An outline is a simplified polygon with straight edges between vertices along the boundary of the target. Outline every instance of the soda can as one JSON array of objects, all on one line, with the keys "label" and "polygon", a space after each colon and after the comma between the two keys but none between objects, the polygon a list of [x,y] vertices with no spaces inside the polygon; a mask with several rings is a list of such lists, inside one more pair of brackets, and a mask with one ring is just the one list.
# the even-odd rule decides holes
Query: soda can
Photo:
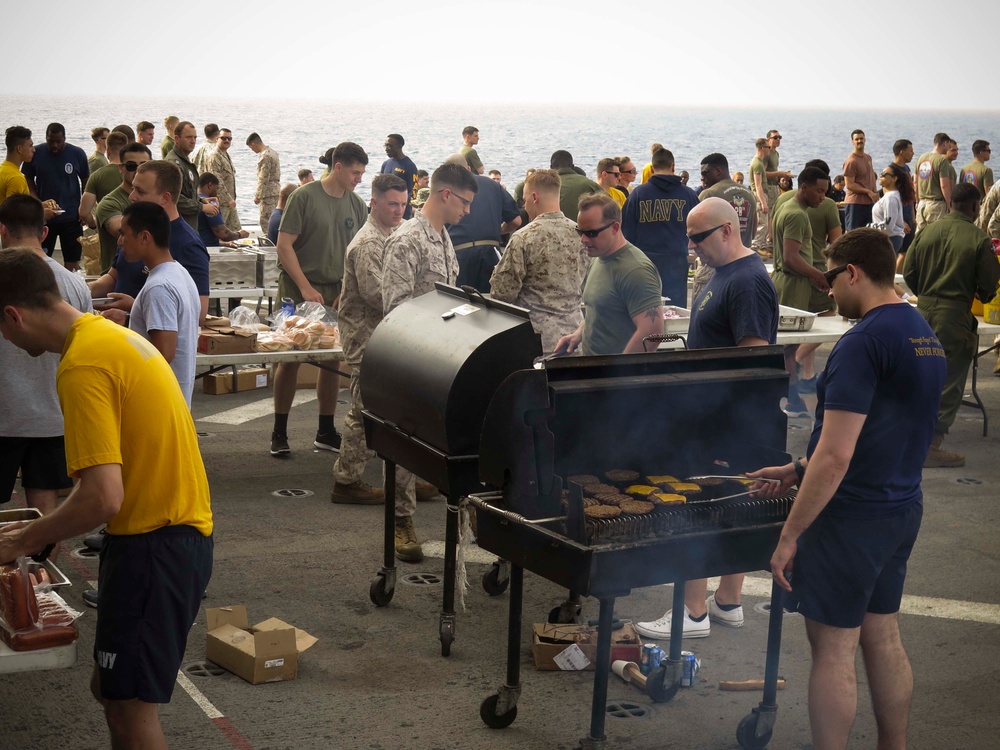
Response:
[{"label": "soda can", "polygon": [[660,649],[654,644],[651,643],[643,645],[640,657],[640,664],[639,666],[641,674],[645,675],[649,675],[655,667],[651,667],[654,652]]},{"label": "soda can", "polygon": [[680,687],[692,687],[700,670],[700,662],[691,651],[681,651],[681,668]]},{"label": "soda can", "polygon": [[666,653],[662,649],[656,646],[650,656],[650,671],[651,673],[657,669],[667,657]]},{"label": "soda can", "polygon": [[288,316],[295,315],[295,304],[293,299],[288,297],[281,297],[281,310]]}]

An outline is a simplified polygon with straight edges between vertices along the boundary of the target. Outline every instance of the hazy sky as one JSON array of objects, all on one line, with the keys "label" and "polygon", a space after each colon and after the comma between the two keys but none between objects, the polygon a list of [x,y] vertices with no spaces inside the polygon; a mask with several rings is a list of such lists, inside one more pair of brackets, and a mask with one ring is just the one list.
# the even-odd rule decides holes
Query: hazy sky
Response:
[{"label": "hazy sky", "polygon": [[[519,103],[669,104],[839,108],[1000,109],[990,38],[1000,26],[1000,4],[995,0],[903,1],[673,0],[559,0],[452,2],[445,0],[366,0],[362,2],[289,0],[120,6],[122,21],[116,21],[112,6],[86,6],[75,0],[48,0],[44,13],[47,19],[66,18],[70,23],[41,23],[4,39],[4,59],[27,61],[0,76],[0,94],[263,97],[377,101]],[[969,43],[979,29],[984,32],[980,44]]]}]

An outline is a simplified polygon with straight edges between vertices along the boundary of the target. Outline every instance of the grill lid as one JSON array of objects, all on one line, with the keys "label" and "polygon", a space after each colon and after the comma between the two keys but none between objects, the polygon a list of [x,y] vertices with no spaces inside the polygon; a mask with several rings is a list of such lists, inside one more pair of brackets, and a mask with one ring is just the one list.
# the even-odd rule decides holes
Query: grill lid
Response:
[{"label": "grill lid", "polygon": [[541,355],[541,345],[524,309],[484,297],[471,287],[459,289],[437,282],[436,290],[401,304],[382,320],[371,336],[361,366],[361,391],[366,410],[401,430],[450,455],[477,454],[486,409],[495,391],[511,372],[531,367],[534,359]]}]

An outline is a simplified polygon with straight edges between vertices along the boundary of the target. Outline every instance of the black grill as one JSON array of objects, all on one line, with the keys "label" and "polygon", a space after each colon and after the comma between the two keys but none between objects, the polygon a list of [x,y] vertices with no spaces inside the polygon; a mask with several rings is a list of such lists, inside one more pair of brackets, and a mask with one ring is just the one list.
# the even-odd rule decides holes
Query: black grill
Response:
[{"label": "black grill", "polygon": [[[438,283],[435,291],[404,303],[388,314],[371,335],[361,366],[361,389],[367,446],[385,460],[384,564],[369,589],[372,602],[385,607],[393,597],[396,575],[394,556],[394,518],[395,470],[396,463],[436,486],[447,498],[450,511],[456,511],[461,497],[482,490],[479,465],[479,443],[487,406],[498,387],[510,373],[529,367],[541,353],[540,339],[533,331],[526,310],[486,298],[470,287],[463,290]],[[456,552],[458,536],[457,512],[447,513],[445,567],[440,633],[443,656],[449,654],[454,635],[454,607]]]},{"label": "black grill", "polygon": [[[502,490],[472,497],[478,512],[479,545],[511,562],[507,682],[484,702],[480,715],[489,726],[502,727],[513,721],[520,689],[519,674],[523,569],[570,589],[570,605],[587,594],[601,600],[590,735],[582,742],[587,748],[604,747],[604,726],[612,618],[615,599],[639,587],[674,582],[674,612],[682,612],[685,580],[770,568],[769,561],[794,498],[769,500],[727,496],[740,491],[735,480],[686,504],[658,506],[649,514],[595,520],[584,517],[581,488],[563,478],[580,474],[602,475],[612,469],[631,469],[643,475],[730,475],[790,460],[785,448],[787,422],[778,402],[788,391],[781,347],[759,347],[568,359],[550,362],[545,369],[513,372],[490,402],[480,447],[482,479]],[[741,725],[737,736],[743,747],[763,747],[774,723],[782,606],[781,589],[773,587],[763,699]],[[682,618],[674,618],[669,660],[647,682],[653,700],[670,700],[679,688]],[[574,611],[565,605],[552,613]]]}]

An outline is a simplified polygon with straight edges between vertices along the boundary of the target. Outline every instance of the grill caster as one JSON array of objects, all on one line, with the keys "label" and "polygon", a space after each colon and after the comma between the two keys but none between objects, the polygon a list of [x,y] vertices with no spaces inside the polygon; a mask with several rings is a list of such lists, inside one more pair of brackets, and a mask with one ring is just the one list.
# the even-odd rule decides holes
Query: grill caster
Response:
[{"label": "grill caster", "polygon": [[646,691],[653,701],[659,703],[669,702],[678,692],[680,685],[678,670],[680,664],[665,662],[650,674],[646,682]]},{"label": "grill caster", "polygon": [[[774,720],[773,713],[763,717],[758,709],[754,708],[751,713],[744,717],[738,725],[736,733],[737,740],[742,750],[763,750],[771,739]],[[758,735],[759,730],[763,730],[767,729]]]},{"label": "grill caster", "polygon": [[500,698],[499,694],[493,694],[486,698],[482,703],[480,709],[480,716],[484,723],[489,727],[495,729],[503,729],[508,727],[515,721],[517,714],[517,708],[516,703],[504,713],[497,715],[497,708]]},{"label": "grill caster", "polygon": [[451,646],[455,638],[455,618],[454,614],[441,613],[440,617],[439,628],[439,636],[441,644],[441,653],[444,658],[450,656]]},{"label": "grill caster", "polygon": [[369,591],[369,595],[371,600],[376,606],[381,607],[387,606],[392,600],[394,593],[394,587],[387,586],[387,579],[384,574],[380,573],[372,580]]},{"label": "grill caster", "polygon": [[482,585],[485,592],[491,596],[498,596],[504,593],[507,589],[510,583],[509,574],[509,564],[502,562],[497,562],[492,565],[490,569],[484,575],[482,579]]}]

